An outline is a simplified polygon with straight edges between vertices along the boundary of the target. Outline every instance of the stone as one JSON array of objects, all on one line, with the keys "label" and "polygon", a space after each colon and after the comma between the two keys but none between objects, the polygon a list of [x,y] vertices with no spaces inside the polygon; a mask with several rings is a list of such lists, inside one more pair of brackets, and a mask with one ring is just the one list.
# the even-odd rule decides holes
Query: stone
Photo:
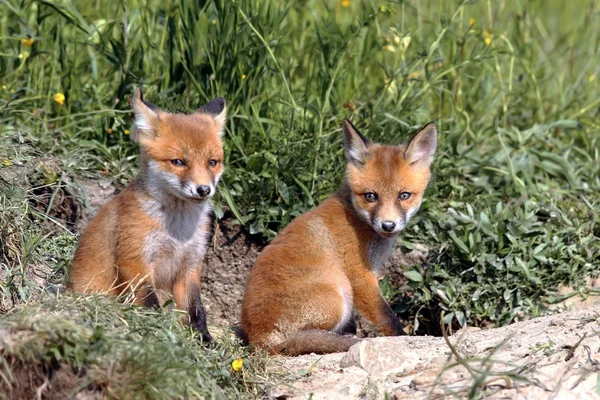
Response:
[{"label": "stone", "polygon": [[422,386],[426,385],[428,386],[434,383],[435,381],[438,377],[440,373],[440,371],[436,370],[428,370],[423,372],[414,378],[411,382],[411,386]]},{"label": "stone", "polygon": [[340,367],[344,368],[352,366],[358,366],[371,374],[380,374],[384,372],[388,373],[398,371],[402,368],[406,358],[397,353],[398,343],[387,343],[375,342],[371,340],[364,340],[351,347],[344,358],[340,361]]}]

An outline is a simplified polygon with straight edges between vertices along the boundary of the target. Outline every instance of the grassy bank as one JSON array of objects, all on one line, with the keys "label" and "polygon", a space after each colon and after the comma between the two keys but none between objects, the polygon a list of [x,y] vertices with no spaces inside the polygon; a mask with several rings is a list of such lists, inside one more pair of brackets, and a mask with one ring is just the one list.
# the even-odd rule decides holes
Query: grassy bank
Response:
[{"label": "grassy bank", "polygon": [[194,335],[178,321],[177,314],[118,304],[110,299],[89,297],[67,297],[44,302],[11,314],[3,322],[0,332],[3,342],[0,366],[0,398],[35,398],[37,392],[54,399],[71,398],[78,392],[91,398],[134,398],[145,399],[190,398],[222,399],[255,397],[262,393],[258,383],[269,383],[263,378],[267,359],[259,354],[249,354],[231,334],[219,335],[219,346],[209,348],[202,346]]}]

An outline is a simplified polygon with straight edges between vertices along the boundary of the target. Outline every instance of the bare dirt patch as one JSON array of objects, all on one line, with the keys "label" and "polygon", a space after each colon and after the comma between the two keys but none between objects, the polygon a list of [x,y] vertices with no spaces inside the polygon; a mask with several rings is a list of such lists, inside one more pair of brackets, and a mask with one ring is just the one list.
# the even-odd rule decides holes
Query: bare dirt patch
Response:
[{"label": "bare dirt patch", "polygon": [[204,264],[203,275],[203,292],[209,320],[215,324],[235,325],[239,321],[242,301],[245,285],[249,272],[260,252],[267,243],[257,238],[252,238],[247,236],[240,225],[236,224],[232,218],[229,217],[221,221],[215,223],[216,226],[212,243],[209,248]]}]

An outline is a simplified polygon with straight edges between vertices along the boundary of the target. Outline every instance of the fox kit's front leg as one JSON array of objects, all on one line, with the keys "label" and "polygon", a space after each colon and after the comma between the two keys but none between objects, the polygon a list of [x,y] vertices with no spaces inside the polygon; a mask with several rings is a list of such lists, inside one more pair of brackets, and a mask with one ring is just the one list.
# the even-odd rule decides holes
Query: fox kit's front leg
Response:
[{"label": "fox kit's front leg", "polygon": [[355,307],[361,314],[375,325],[380,332],[387,336],[393,336],[404,335],[400,322],[396,315],[381,294],[378,285],[378,281],[373,271],[368,271],[355,278],[360,281],[355,285],[353,283],[354,303]]},{"label": "fox kit's front leg", "polygon": [[145,269],[139,267],[141,263],[134,260],[121,262],[117,270],[119,286],[116,290],[122,295],[126,294],[129,292],[133,292],[135,298],[134,303],[139,305],[143,305],[152,308],[160,307],[160,303],[152,283],[151,275],[144,270]]},{"label": "fox kit's front leg", "polygon": [[199,265],[190,270],[181,272],[175,282],[173,289],[174,298],[177,308],[187,312],[189,324],[198,331],[201,335],[203,342],[212,342],[212,337],[208,330],[206,322],[206,313],[201,300],[200,288],[201,278],[201,269]]}]

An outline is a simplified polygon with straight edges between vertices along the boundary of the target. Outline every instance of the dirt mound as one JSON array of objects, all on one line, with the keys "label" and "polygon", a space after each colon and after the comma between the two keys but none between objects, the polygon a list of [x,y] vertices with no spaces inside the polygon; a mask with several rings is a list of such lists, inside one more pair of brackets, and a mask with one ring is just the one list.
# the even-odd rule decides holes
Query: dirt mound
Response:
[{"label": "dirt mound", "polygon": [[[81,374],[66,365],[57,363],[55,366],[37,365],[32,368],[31,364],[26,364],[12,356],[5,357],[6,368],[11,372],[12,378],[12,382],[17,382],[20,384],[8,384],[5,382],[0,383],[0,389],[3,393],[0,398],[15,399],[34,399],[61,400],[71,398],[81,400],[93,400],[107,398],[98,390],[89,388],[86,390],[81,390]],[[76,396],[72,398],[72,394],[78,392]]]}]

